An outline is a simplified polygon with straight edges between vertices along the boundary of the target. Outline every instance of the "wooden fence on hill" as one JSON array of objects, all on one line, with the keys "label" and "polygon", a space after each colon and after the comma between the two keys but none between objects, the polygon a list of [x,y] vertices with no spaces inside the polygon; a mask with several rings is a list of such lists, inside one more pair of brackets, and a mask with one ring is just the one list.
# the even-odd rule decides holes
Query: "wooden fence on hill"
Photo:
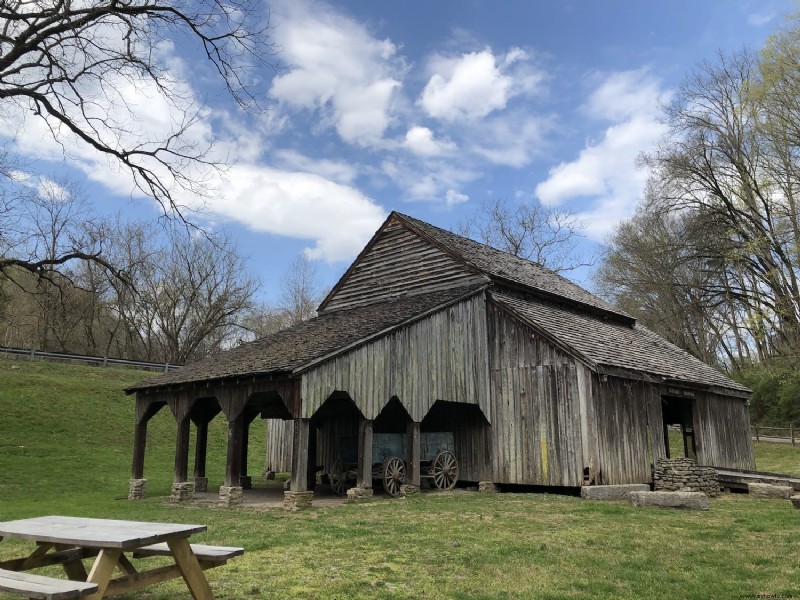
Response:
[{"label": "wooden fence on hill", "polygon": [[23,358],[27,357],[30,361],[37,360],[60,360],[83,363],[101,366],[126,366],[139,368],[147,370],[156,370],[166,372],[178,369],[183,365],[175,365],[167,363],[159,363],[144,361],[139,361],[117,358],[70,354],[65,353],[49,352],[32,349],[28,349],[0,347],[0,356],[11,356]]}]

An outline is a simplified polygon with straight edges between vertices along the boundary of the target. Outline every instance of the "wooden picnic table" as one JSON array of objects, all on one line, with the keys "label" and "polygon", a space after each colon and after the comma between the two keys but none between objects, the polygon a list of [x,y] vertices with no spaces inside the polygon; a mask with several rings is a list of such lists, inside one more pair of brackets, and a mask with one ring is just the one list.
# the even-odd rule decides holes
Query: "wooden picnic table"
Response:
[{"label": "wooden picnic table", "polygon": [[[206,525],[159,523],[60,516],[45,516],[0,523],[0,537],[16,538],[35,542],[37,547],[28,557],[0,562],[0,569],[23,571],[48,565],[62,564],[69,580],[95,583],[99,590],[86,598],[94,600],[119,594],[173,578],[182,577],[195,600],[213,600],[214,596],[202,570],[224,564],[224,560],[204,560],[202,565],[189,542],[190,535],[206,531]],[[175,564],[138,571],[125,553],[138,557],[162,554],[172,556]],[[81,559],[96,557],[88,574]],[[116,569],[121,570],[121,576],[111,579]]]}]

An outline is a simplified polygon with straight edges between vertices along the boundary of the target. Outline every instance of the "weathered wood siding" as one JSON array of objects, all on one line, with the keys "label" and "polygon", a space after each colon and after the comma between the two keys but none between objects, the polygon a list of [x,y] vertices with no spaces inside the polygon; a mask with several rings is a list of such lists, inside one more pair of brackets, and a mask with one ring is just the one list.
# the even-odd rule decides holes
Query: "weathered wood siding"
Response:
[{"label": "weathered wood siding", "polygon": [[491,427],[481,413],[473,405],[465,406],[460,404],[445,402],[441,402],[436,404],[421,425],[421,432],[453,432],[454,451],[459,467],[459,480],[463,482],[477,482],[485,480],[491,480],[490,474],[491,440]]},{"label": "weathered wood siding", "polygon": [[360,258],[321,307],[325,311],[357,306],[406,295],[448,289],[476,282],[489,281],[485,276],[469,270],[465,266],[397,222],[391,221],[370,249]]},{"label": "weathered wood siding", "polygon": [[755,462],[753,456],[748,407],[744,399],[729,397],[709,393],[695,399],[693,406],[693,416],[697,457],[697,463],[710,466],[743,469],[755,469]]},{"label": "weathered wood siding", "polygon": [[588,419],[595,424],[596,449],[592,449],[594,456],[590,466],[590,473],[596,484],[648,483],[652,481],[651,463],[656,458],[665,456],[659,387],[649,383],[609,376],[605,382],[593,373],[592,398]]},{"label": "weathered wood siding", "polygon": [[303,373],[301,389],[303,418],[310,418],[327,398],[336,390],[347,392],[366,419],[374,419],[393,396],[397,397],[413,420],[420,423],[436,400],[446,400],[478,405],[490,421],[488,394],[485,301],[484,294],[478,294],[337,357],[332,358]]},{"label": "weathered wood siding", "polygon": [[323,472],[330,474],[333,470],[335,465],[340,458],[341,449],[340,446],[341,440],[347,438],[355,438],[358,434],[358,420],[350,418],[339,418],[337,419],[330,419],[322,422],[317,430],[317,465],[324,467]]},{"label": "weathered wood siding", "polygon": [[266,419],[266,451],[265,470],[269,470],[275,472],[287,472],[291,471],[292,448],[293,442],[293,420]]},{"label": "weathered wood siding", "polygon": [[561,486],[577,486],[583,483],[583,460],[580,385],[578,374],[579,366],[573,358],[495,305],[489,304],[488,322],[492,416],[492,459],[493,481],[501,483]]}]

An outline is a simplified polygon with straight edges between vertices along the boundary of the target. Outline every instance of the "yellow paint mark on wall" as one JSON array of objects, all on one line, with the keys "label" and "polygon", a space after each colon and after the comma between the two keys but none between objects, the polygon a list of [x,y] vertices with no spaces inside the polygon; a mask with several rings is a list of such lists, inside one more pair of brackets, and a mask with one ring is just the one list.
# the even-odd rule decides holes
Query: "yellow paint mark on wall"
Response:
[{"label": "yellow paint mark on wall", "polygon": [[548,451],[546,439],[542,436],[540,444],[541,448],[542,468],[542,476],[545,483],[549,482],[548,471]]}]

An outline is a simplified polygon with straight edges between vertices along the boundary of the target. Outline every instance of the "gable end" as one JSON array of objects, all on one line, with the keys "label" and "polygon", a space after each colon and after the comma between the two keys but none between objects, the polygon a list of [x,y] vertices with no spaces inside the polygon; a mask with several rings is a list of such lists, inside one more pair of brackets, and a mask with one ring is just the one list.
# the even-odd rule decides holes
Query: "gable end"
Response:
[{"label": "gable end", "polygon": [[318,308],[321,313],[379,302],[403,296],[408,296],[475,284],[488,282],[488,277],[451,256],[409,228],[392,214]]}]

